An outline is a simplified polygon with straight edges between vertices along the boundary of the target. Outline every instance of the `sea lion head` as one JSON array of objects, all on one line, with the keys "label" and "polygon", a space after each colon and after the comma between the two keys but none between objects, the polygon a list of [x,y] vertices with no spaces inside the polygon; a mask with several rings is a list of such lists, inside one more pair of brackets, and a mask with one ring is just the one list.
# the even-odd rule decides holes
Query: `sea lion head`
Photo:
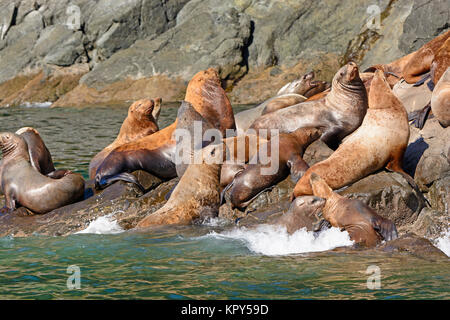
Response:
[{"label": "sea lion head", "polygon": [[357,64],[353,62],[349,62],[338,71],[333,79],[333,84],[338,83],[344,86],[359,86],[363,83],[362,82],[359,75],[359,70]]},{"label": "sea lion head", "polygon": [[140,121],[147,121],[145,120],[157,121],[160,113],[161,102],[162,100],[160,97],[155,99],[142,99],[135,102],[131,105],[128,111],[128,116],[136,119]]},{"label": "sea lion head", "polygon": [[0,135],[0,146],[3,155],[3,159],[7,159],[19,155],[29,160],[28,147],[24,139],[18,135],[10,132],[2,132]]},{"label": "sea lion head", "polygon": [[333,191],[328,185],[319,175],[314,172],[312,172],[310,176],[310,182],[313,192],[314,196],[316,196],[327,199],[328,198],[332,195]]}]

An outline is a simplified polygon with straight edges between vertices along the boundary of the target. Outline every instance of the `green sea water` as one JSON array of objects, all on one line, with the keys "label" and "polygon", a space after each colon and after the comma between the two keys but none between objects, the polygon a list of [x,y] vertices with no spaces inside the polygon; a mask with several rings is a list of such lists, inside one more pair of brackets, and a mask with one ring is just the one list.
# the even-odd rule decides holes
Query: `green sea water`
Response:
[{"label": "green sea water", "polygon": [[[234,226],[223,225],[219,220],[207,225],[180,227],[163,227],[146,233],[129,231],[112,234],[77,234],[65,237],[45,237],[38,235],[27,238],[0,237],[0,299],[362,299],[450,299],[450,259],[431,260],[406,253],[378,253],[333,251],[302,253],[314,245],[316,251],[332,247],[331,241],[348,242],[342,234],[330,233],[328,237],[317,239],[310,234],[298,234],[294,237],[265,230],[236,230]],[[26,125],[38,129],[51,152],[57,168],[65,168],[82,173],[86,178],[89,162],[93,155],[113,140],[127,112],[126,106],[75,109],[24,107],[0,110],[1,131],[14,131]],[[159,123],[162,128],[172,122],[176,115],[178,105],[163,106]],[[372,273],[366,273],[370,266],[379,267],[379,290],[367,285]],[[73,266],[79,270],[80,288],[73,287]],[[247,108],[241,105],[236,111]]]}]

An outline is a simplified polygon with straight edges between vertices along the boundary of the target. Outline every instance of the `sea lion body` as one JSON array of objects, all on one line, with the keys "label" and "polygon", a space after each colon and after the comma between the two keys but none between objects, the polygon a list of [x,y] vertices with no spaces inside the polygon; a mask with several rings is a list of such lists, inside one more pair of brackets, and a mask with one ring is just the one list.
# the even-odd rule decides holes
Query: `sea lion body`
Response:
[{"label": "sea lion body", "polygon": [[448,67],[444,74],[441,77],[439,81],[436,85],[433,91],[431,99],[431,108],[434,115],[438,120],[440,124],[444,127],[450,126],[450,67]]},{"label": "sea lion body", "polygon": [[446,71],[449,66],[450,68],[450,36],[444,43],[438,51],[435,56],[430,68],[431,79],[432,79],[435,86],[438,83],[442,76]]},{"label": "sea lion body", "polygon": [[312,187],[314,196],[320,197],[326,200],[325,204],[322,210],[322,217],[329,222],[332,226],[340,228],[348,232],[351,240],[355,241],[358,244],[370,247],[376,246],[383,238],[387,241],[396,239],[398,235],[395,225],[388,219],[384,218],[379,215],[372,209],[359,200],[346,198],[334,192],[319,175],[313,173],[310,177],[310,183]]},{"label": "sea lion body", "polygon": [[309,97],[317,93],[326,89],[327,83],[323,81],[313,81],[314,77],[314,72],[309,72],[297,80],[289,83],[284,86],[278,91],[277,95],[265,101],[259,105],[251,109],[240,112],[235,115],[236,126],[238,135],[239,135],[245,132],[259,116],[303,102]]},{"label": "sea lion body", "polygon": [[169,199],[165,205],[155,212],[148,215],[137,224],[137,229],[146,228],[155,225],[178,224],[187,225],[199,219],[203,219],[210,217],[217,216],[218,210],[220,203],[219,180],[220,164],[223,159],[223,144],[218,145],[210,145],[198,151],[202,153],[202,157],[206,154],[210,162],[209,164],[204,161],[200,164],[193,163],[189,165],[179,182],[171,194]]},{"label": "sea lion body", "polygon": [[0,142],[3,154],[3,167],[1,181],[5,196],[6,206],[7,210],[13,210],[20,206],[22,206],[37,214],[43,214],[58,208],[75,202],[83,197],[84,191],[84,181],[80,174],[69,173],[58,179],[53,179],[43,175],[37,171],[30,165],[27,145],[24,139],[16,134],[8,133],[0,133]]},{"label": "sea lion body", "polygon": [[335,152],[329,158],[314,165],[308,169],[303,177],[299,180],[294,189],[294,197],[313,194],[309,180],[312,173],[317,173],[332,189],[337,189],[354,182],[384,167],[403,173],[402,166],[402,159],[408,143],[409,135],[409,126],[406,111],[401,103],[392,92],[381,70],[377,70],[372,81],[369,97],[369,108],[361,126],[353,133],[347,137]]},{"label": "sea lion body", "polygon": [[367,110],[367,96],[365,87],[359,76],[358,68],[355,63],[351,62],[339,70],[334,77],[330,93],[321,99],[305,102],[279,110],[275,112],[260,116],[250,127],[250,129],[260,130],[261,129],[277,129],[281,133],[289,133],[303,127],[313,127],[322,129],[323,133],[321,139],[330,146],[335,148],[342,139],[359,127]]},{"label": "sea lion body", "polygon": [[142,99],[135,102],[129,107],[128,114],[121,127],[118,135],[115,140],[96,155],[92,159],[89,166],[89,175],[91,179],[93,179],[98,168],[103,161],[109,154],[114,149],[122,145],[138,139],[152,134],[159,130],[157,122],[160,113],[161,103],[160,97],[153,100]]},{"label": "sea lion body", "polygon": [[[244,166],[243,170],[236,175],[230,184],[226,189],[229,189],[229,196],[232,207],[242,209],[246,207],[257,195],[265,190],[282,181],[291,174],[291,179],[296,182],[304,173],[309,167],[302,157],[308,145],[319,138],[321,134],[321,130],[314,128],[301,128],[292,133],[283,133],[279,134],[278,139],[273,138],[266,143],[267,156],[270,161],[266,164],[261,164],[258,160],[261,155],[254,156],[254,161]],[[279,154],[276,160],[272,157],[272,145],[274,141],[278,141],[278,149],[273,150]],[[276,167],[271,161],[279,161]],[[268,169],[277,167],[275,171]]]}]

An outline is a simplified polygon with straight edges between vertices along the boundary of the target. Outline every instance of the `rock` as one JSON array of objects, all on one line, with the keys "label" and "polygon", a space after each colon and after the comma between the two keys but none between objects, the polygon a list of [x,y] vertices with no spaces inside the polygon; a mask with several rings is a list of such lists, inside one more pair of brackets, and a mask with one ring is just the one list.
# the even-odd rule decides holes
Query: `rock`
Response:
[{"label": "rock", "polygon": [[433,183],[429,190],[428,194],[428,198],[430,202],[432,208],[438,211],[447,215],[448,217],[450,205],[450,172],[447,172],[443,177]]},{"label": "rock", "polygon": [[426,192],[433,182],[442,177],[445,173],[450,171],[450,165],[447,159],[447,151],[450,145],[450,127],[446,128],[442,127],[435,118],[427,120],[423,129],[419,130],[410,126],[410,137],[409,144],[404,157],[404,168],[415,180],[421,190]]},{"label": "rock", "polygon": [[432,244],[430,240],[422,238],[412,233],[408,233],[395,240],[390,241],[379,247],[375,250],[392,253],[401,253],[405,252],[422,258],[434,260],[439,259],[448,259],[444,252],[443,252]]},{"label": "rock", "polygon": [[450,226],[450,218],[447,213],[442,212],[428,208],[423,208],[418,218],[414,224],[406,226],[403,231],[406,232],[411,232],[425,238],[434,240],[440,237],[443,233],[447,231]]},{"label": "rock", "polygon": [[359,199],[377,211],[380,215],[393,221],[398,229],[404,226],[414,223],[418,217],[423,207],[422,201],[404,178],[400,174],[382,171],[371,175],[358,181],[337,193],[352,199]]},{"label": "rock", "polygon": [[42,31],[40,37],[36,43],[34,49],[35,55],[38,57],[43,57],[43,61],[46,63],[61,66],[70,66],[74,64],[78,57],[82,56],[84,54],[83,35],[81,31],[74,32],[64,25],[55,25],[46,28]]}]

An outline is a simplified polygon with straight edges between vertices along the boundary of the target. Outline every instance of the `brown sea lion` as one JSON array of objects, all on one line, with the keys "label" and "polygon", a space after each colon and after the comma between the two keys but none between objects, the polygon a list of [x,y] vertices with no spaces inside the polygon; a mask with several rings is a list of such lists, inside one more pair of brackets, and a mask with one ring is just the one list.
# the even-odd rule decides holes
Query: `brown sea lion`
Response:
[{"label": "brown sea lion", "polygon": [[421,79],[423,74],[429,72],[433,61],[438,50],[442,47],[445,42],[450,36],[450,29],[448,31],[430,41],[424,45],[418,50],[414,54],[411,58],[406,64],[403,69],[402,75],[406,82],[411,83],[416,83]]},{"label": "brown sea lion", "polygon": [[396,239],[398,235],[396,228],[393,222],[388,219],[384,218],[379,215],[372,209],[359,200],[346,198],[334,192],[318,174],[312,173],[309,178],[312,188],[314,196],[324,198],[326,201],[322,211],[322,217],[330,223],[333,227],[337,227],[348,232],[350,236],[350,239],[361,245],[369,247],[375,246],[383,239],[387,241]]},{"label": "brown sea lion", "polygon": [[431,99],[431,108],[434,115],[438,120],[440,124],[444,127],[450,126],[450,67],[448,67],[436,85],[433,91]]},{"label": "brown sea lion", "polygon": [[[101,188],[118,179],[120,179],[138,184],[136,180],[127,173],[137,170],[142,170],[147,171],[165,180],[173,178],[177,176],[176,169],[173,159],[176,149],[176,141],[173,139],[178,119],[173,124],[153,134],[115,148],[102,163],[97,170],[95,179],[97,188]],[[235,129],[234,117],[231,105],[221,85],[219,75],[215,69],[210,68],[204,71],[198,72],[191,80],[188,85],[185,98],[204,119],[220,131],[225,136],[226,129]]]},{"label": "brown sea lion", "polygon": [[308,97],[317,93],[321,90],[325,90],[328,85],[326,82],[313,80],[315,75],[313,71],[312,71],[305,74],[299,79],[289,83],[282,87],[275,96],[267,100],[255,107],[238,113],[235,116],[237,131],[238,135],[244,133],[256,119],[264,113],[269,113],[305,101]]},{"label": "brown sea lion", "polygon": [[0,146],[2,150],[3,158],[3,167],[1,181],[5,196],[5,207],[2,211],[11,211],[22,206],[36,214],[43,214],[58,208],[75,202],[81,199],[84,193],[84,181],[80,174],[69,173],[59,179],[54,179],[44,176],[33,168],[30,163],[30,159],[27,145],[24,139],[18,135],[6,132],[7,133],[0,133]]},{"label": "brown sea lion", "polygon": [[438,83],[442,76],[446,71],[449,66],[450,68],[450,36],[444,43],[438,51],[435,56],[430,68],[430,73],[434,86]]},{"label": "brown sea lion", "polygon": [[334,77],[330,93],[321,99],[302,103],[279,110],[275,112],[260,116],[250,127],[250,129],[278,129],[280,133],[289,133],[303,127],[311,127],[320,128],[323,132],[321,140],[334,149],[335,149],[341,140],[356,129],[361,123],[367,110],[367,96],[365,87],[359,76],[358,68],[355,63],[350,62],[339,70]]},{"label": "brown sea lion", "polygon": [[288,233],[292,234],[301,229],[304,228],[308,231],[316,231],[317,228],[320,221],[319,215],[322,211],[326,201],[322,198],[314,196],[303,196],[295,199],[291,204],[287,212],[285,213],[274,222],[274,224],[279,225],[285,227]]},{"label": "brown sea lion", "polygon": [[[312,128],[301,128],[291,133],[282,133],[268,141],[264,147],[267,151],[268,163],[264,164],[259,163],[260,155],[256,155],[251,159],[249,164],[245,165],[243,170],[235,175],[234,179],[224,190],[226,193],[229,189],[229,198],[233,209],[234,208],[244,209],[257,195],[283,180],[291,174],[291,178],[295,183],[300,178],[309,167],[302,157],[306,148],[314,141],[318,139],[322,133],[320,129]],[[278,143],[278,147],[275,151],[279,156],[273,157],[271,144]],[[274,165],[273,161],[277,161],[277,165]]]},{"label": "brown sea lion", "polygon": [[384,167],[408,176],[402,171],[402,159],[407,146],[410,132],[405,108],[392,92],[381,70],[377,70],[372,81],[369,97],[369,108],[361,126],[353,133],[347,137],[335,152],[329,158],[314,165],[308,169],[303,177],[299,180],[294,189],[294,196],[311,195],[313,191],[309,182],[310,176],[314,172],[321,176],[331,188],[337,189],[354,182]]},{"label": "brown sea lion", "polygon": [[92,159],[89,166],[89,173],[90,179],[94,178],[98,167],[111,151],[122,145],[138,139],[152,134],[159,130],[157,122],[161,108],[161,98],[157,98],[153,100],[146,99],[142,99],[135,102],[129,107],[127,116],[123,122],[118,135],[115,140],[96,155]]},{"label": "brown sea lion", "polygon": [[189,224],[199,219],[217,216],[218,210],[220,204],[219,183],[219,178],[220,164],[224,158],[224,146],[221,142],[219,145],[210,145],[200,150],[203,161],[203,163],[199,164],[192,163],[188,167],[175,188],[166,204],[161,208],[155,212],[150,214],[138,223],[136,228],[140,229],[149,227],[153,225],[180,224]]}]

